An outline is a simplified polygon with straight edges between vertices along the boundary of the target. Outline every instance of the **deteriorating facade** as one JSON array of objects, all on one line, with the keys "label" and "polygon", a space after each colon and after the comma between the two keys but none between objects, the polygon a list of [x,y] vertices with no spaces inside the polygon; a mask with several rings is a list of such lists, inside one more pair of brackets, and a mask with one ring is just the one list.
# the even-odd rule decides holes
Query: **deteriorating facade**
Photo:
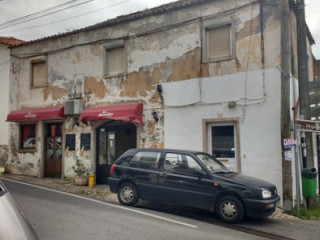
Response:
[{"label": "deteriorating facade", "polygon": [[0,122],[0,129],[1,133],[0,138],[0,167],[3,167],[8,157],[8,144],[9,132],[8,123],[5,122],[6,116],[9,112],[9,91],[8,93],[9,85],[10,61],[10,51],[9,47],[11,47],[22,43],[24,41],[16,39],[12,37],[0,37],[0,72],[1,90],[0,88],[1,104],[0,115],[2,118]]},{"label": "deteriorating facade", "polygon": [[[114,19],[83,29],[26,43],[12,49],[11,63],[10,108],[10,153],[7,170],[13,173],[33,175],[39,177],[56,176],[61,177],[74,175],[75,156],[85,161],[89,169],[97,175],[97,183],[104,183],[108,174],[107,170],[118,156],[130,147],[177,148],[207,151],[213,154],[228,166],[241,173],[265,179],[276,184],[281,194],[282,189],[281,144],[280,130],[281,88],[281,20],[280,1],[272,0],[261,1],[243,0],[235,1],[223,0],[184,0]],[[296,55],[292,54],[294,64],[296,64]],[[292,24],[295,17],[292,11]],[[59,114],[64,110],[64,116]]]}]

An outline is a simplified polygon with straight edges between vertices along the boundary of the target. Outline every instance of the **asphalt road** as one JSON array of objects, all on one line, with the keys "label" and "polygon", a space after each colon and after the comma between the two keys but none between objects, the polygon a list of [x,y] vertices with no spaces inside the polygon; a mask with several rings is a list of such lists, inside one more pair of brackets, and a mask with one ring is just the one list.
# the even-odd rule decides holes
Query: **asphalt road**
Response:
[{"label": "asphalt road", "polygon": [[22,209],[37,233],[40,239],[49,240],[67,240],[110,239],[115,240],[129,239],[150,240],[165,239],[169,240],[173,239],[177,240],[196,239],[213,239],[217,240],[224,239],[232,240],[237,239],[266,239],[260,237],[213,224],[172,214],[140,208],[130,207],[125,207],[118,205],[94,200],[50,190],[10,181],[2,180]]}]

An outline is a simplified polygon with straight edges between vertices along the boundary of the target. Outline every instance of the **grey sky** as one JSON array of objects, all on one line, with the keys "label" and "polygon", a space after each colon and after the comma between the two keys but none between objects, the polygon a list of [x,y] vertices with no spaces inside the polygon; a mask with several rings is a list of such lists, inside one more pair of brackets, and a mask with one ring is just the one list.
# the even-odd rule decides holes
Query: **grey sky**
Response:
[{"label": "grey sky", "polygon": [[[104,21],[108,19],[153,7],[170,2],[175,0],[75,0],[73,4],[90,1],[82,5],[72,8],[44,17],[23,23],[7,28],[1,29],[2,23],[31,14],[38,11],[64,3],[71,1],[69,0],[2,0],[0,3],[0,36],[12,36],[24,40],[29,40],[36,39],[92,25],[96,23]],[[306,4],[306,17],[308,25],[317,44],[313,48],[314,55],[319,59],[320,55],[320,0],[305,0]],[[73,17],[81,14],[81,17]],[[82,15],[89,12],[92,14]]]}]

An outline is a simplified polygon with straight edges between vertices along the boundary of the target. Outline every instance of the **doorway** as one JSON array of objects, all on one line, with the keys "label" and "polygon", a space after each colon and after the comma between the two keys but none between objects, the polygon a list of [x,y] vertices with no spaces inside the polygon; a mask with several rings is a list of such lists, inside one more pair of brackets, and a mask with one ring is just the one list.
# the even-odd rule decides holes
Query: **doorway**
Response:
[{"label": "doorway", "polygon": [[44,127],[44,141],[45,139],[44,146],[44,150],[45,154],[44,159],[44,177],[61,178],[62,174],[62,123],[46,123]]},{"label": "doorway", "polygon": [[107,184],[107,179],[109,176],[109,172],[112,165],[116,159],[124,153],[128,149],[137,147],[137,135],[136,126],[130,123],[126,123],[108,122],[97,128],[96,132],[97,140],[96,147],[97,145],[96,156],[96,184]]}]

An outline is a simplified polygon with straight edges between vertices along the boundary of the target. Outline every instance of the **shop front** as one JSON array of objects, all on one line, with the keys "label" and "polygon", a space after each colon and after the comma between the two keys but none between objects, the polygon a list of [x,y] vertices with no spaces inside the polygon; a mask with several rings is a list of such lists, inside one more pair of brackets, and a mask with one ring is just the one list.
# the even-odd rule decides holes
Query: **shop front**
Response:
[{"label": "shop front", "polygon": [[16,123],[13,128],[11,145],[9,153],[11,168],[12,172],[14,173],[47,177],[62,178],[63,146],[63,132],[64,110],[64,106],[57,106],[53,107],[23,109],[12,111],[7,115],[7,121]]},{"label": "shop front", "polygon": [[142,119],[143,107],[142,103],[132,103],[130,104],[124,104],[111,106],[88,108],[83,111],[80,116],[80,121],[92,125],[95,130],[95,135],[96,137],[95,142],[96,146],[95,153],[96,177],[96,184],[106,184],[110,169],[111,166],[117,158],[123,154],[128,149],[137,147],[137,133],[139,126],[143,123]]}]

